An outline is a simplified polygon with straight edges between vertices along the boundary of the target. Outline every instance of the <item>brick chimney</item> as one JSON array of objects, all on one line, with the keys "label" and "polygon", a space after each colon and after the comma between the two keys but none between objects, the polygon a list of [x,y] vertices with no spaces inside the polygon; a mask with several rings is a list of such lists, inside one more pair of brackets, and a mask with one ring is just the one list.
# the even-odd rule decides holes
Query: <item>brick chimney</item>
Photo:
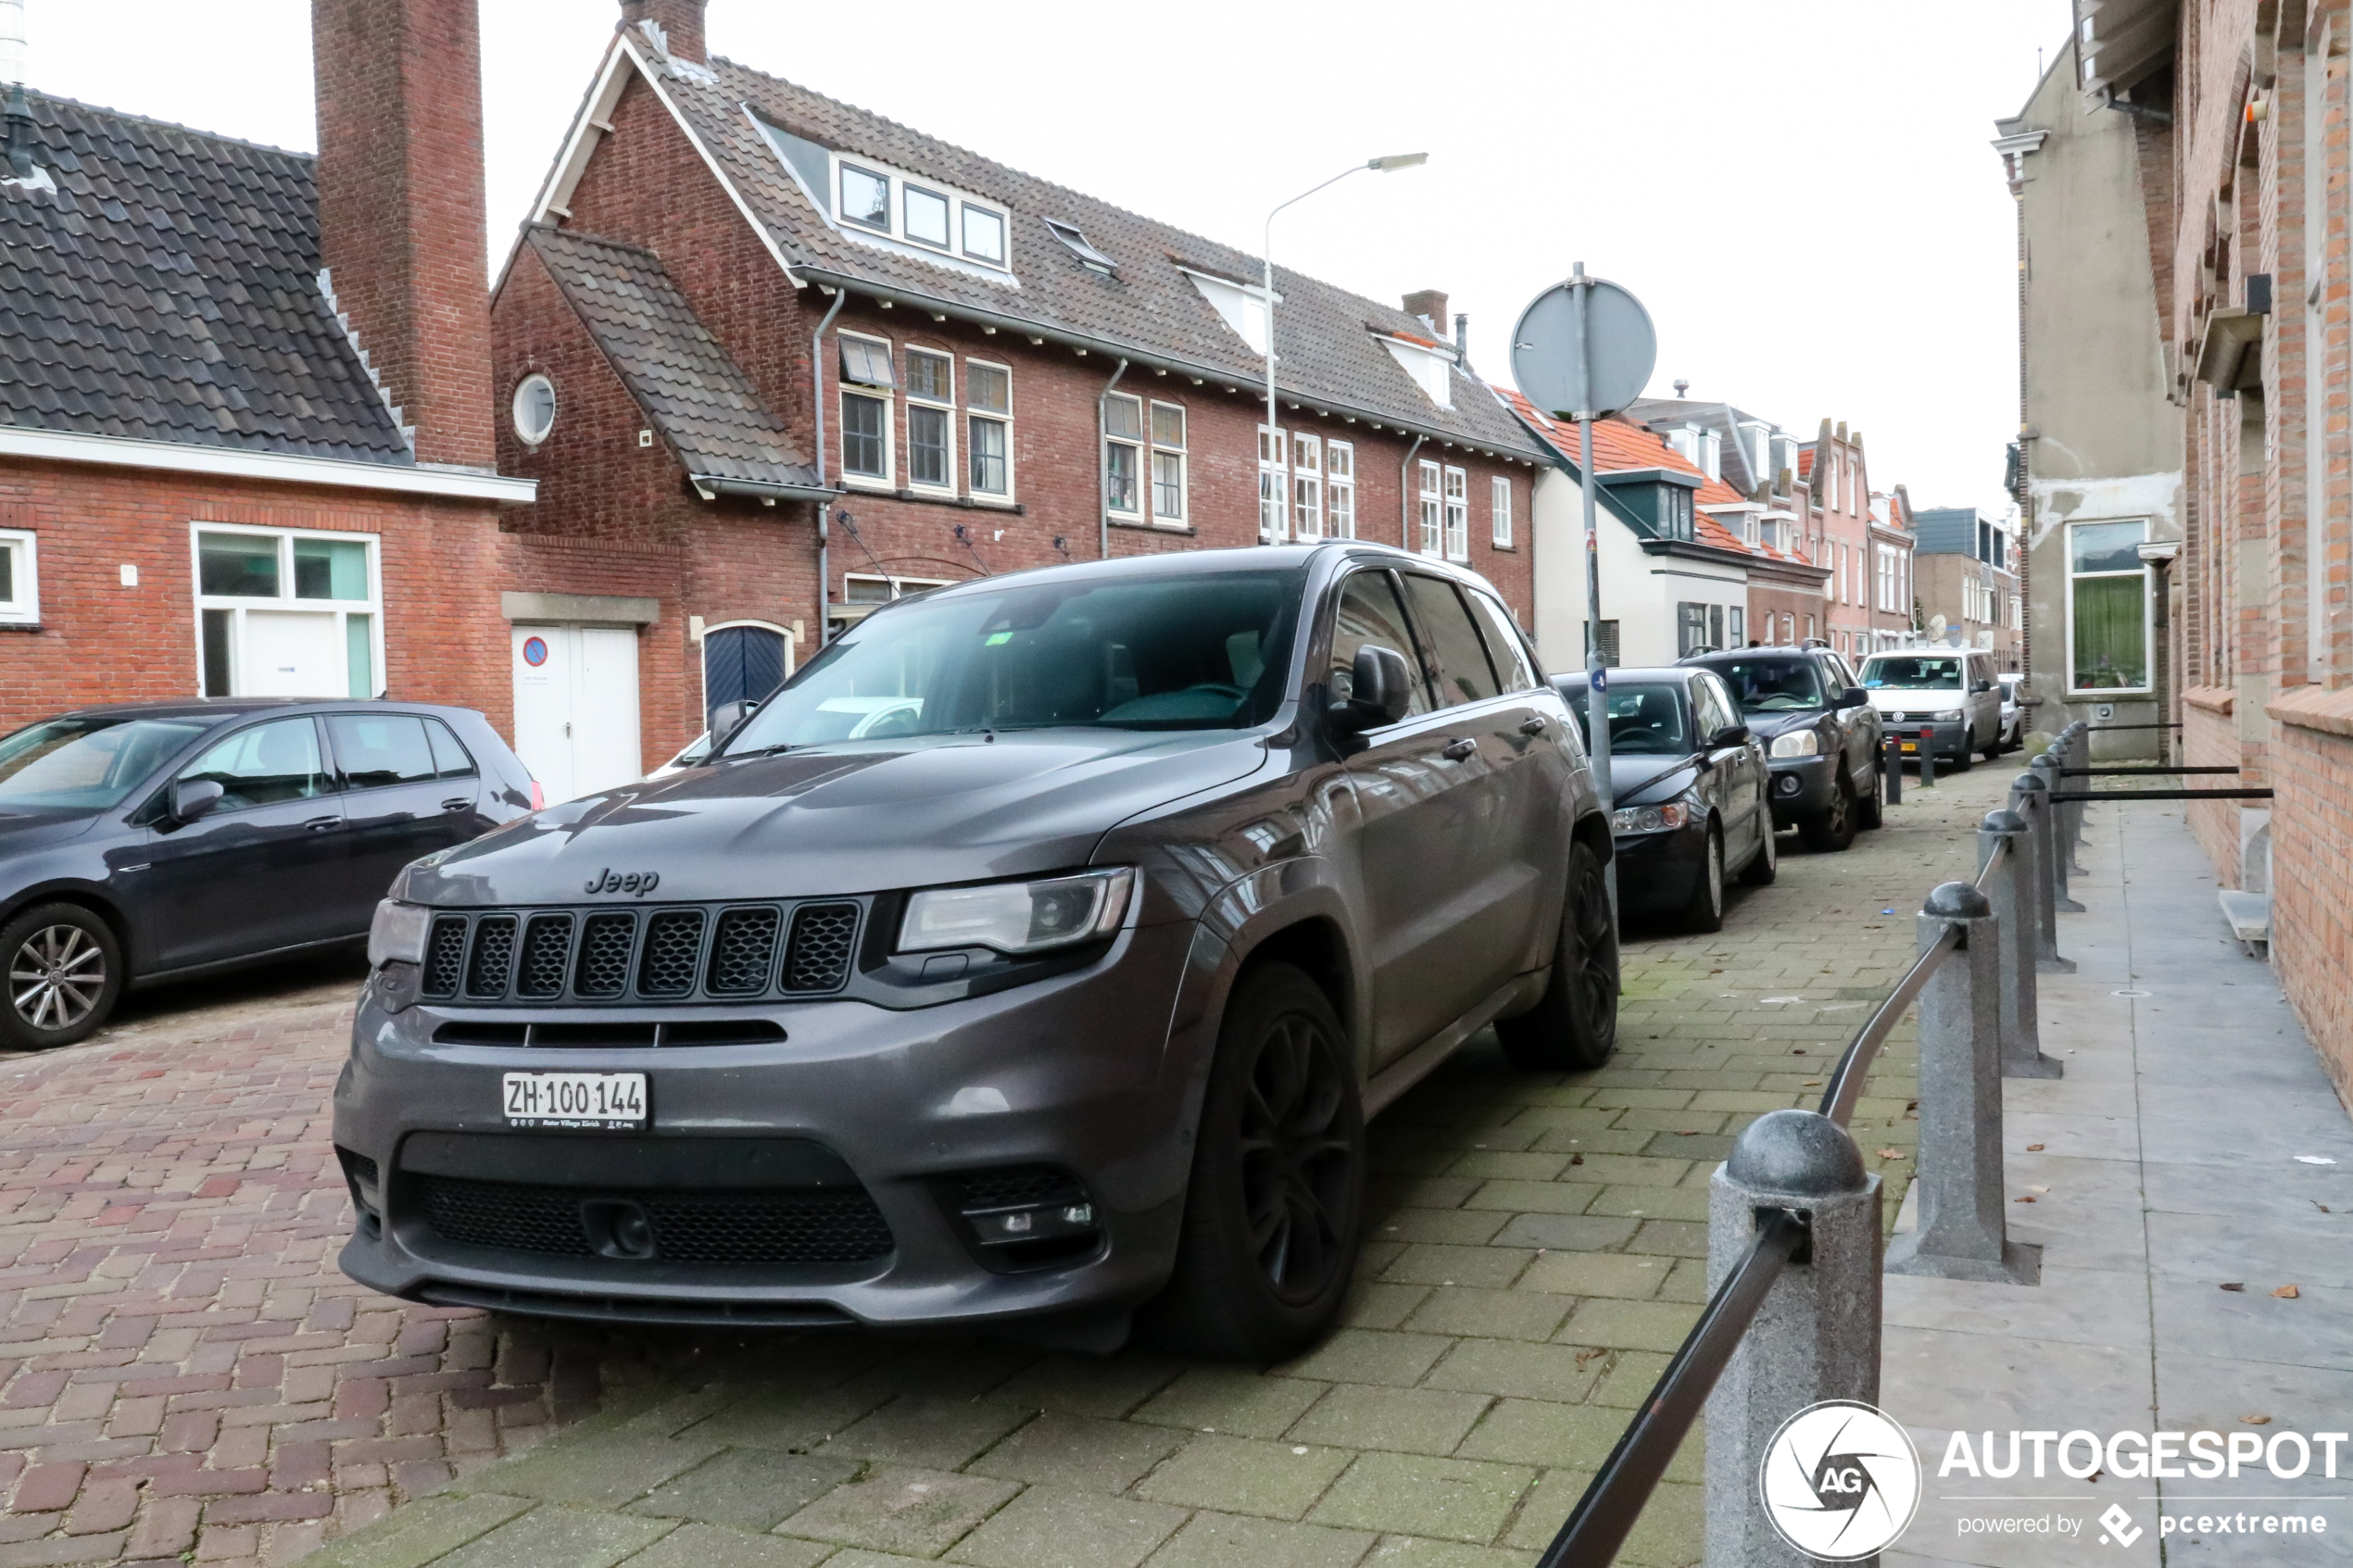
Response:
[{"label": "brick chimney", "polygon": [[673,57],[699,64],[706,62],[705,19],[707,0],[620,0],[623,25],[631,28],[647,19],[658,24],[665,37],[667,52]]},{"label": "brick chimney", "polygon": [[1403,307],[1406,313],[1423,319],[1431,328],[1435,335],[1442,339],[1447,330],[1449,296],[1441,290],[1419,290],[1403,295]]},{"label": "brick chimney", "polygon": [[404,423],[412,427],[419,462],[487,469],[495,464],[477,0],[312,0],[319,152],[316,167],[322,265],[329,270],[336,301]]}]

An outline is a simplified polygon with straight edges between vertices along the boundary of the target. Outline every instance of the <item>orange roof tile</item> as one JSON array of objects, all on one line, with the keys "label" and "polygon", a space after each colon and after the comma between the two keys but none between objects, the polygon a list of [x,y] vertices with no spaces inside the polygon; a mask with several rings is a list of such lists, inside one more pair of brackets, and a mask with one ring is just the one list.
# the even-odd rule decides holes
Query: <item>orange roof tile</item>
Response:
[{"label": "orange roof tile", "polygon": [[[1707,479],[1702,470],[1655,433],[1614,415],[1593,424],[1594,467],[1599,474],[1650,469],[1665,469],[1702,477],[1703,483],[1695,494],[1694,530],[1696,541],[1715,547],[1749,554],[1773,554],[1751,547],[1700,508],[1742,503],[1745,498],[1720,479]],[[1574,460],[1580,447],[1576,428],[1543,414],[1514,389],[1499,388],[1501,395],[1566,456]]]}]

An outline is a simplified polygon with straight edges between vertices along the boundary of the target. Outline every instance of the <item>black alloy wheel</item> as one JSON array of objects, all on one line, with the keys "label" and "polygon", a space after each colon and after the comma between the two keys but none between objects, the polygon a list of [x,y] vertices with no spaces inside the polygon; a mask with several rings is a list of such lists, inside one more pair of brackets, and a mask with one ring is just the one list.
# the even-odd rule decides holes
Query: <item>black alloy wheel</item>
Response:
[{"label": "black alloy wheel", "polygon": [[1884,766],[1879,751],[1875,746],[1871,770],[1867,788],[1857,791],[1856,801],[1856,820],[1858,830],[1876,830],[1883,825]]},{"label": "black alloy wheel", "polygon": [[1705,844],[1702,863],[1679,920],[1684,930],[1700,934],[1712,934],[1722,930],[1725,907],[1725,870],[1721,835],[1713,825],[1704,829]]},{"label": "black alloy wheel", "polygon": [[1798,823],[1801,839],[1808,850],[1816,852],[1834,852],[1845,850],[1852,844],[1856,829],[1856,797],[1852,781],[1842,771],[1835,777],[1831,803],[1826,810]]},{"label": "black alloy wheel", "polygon": [[1497,1035],[1513,1065],[1526,1071],[1588,1071],[1604,1065],[1615,1053],[1620,979],[1617,929],[1599,857],[1587,843],[1571,845],[1568,884],[1552,971],[1545,994],[1530,1011],[1497,1021]]},{"label": "black alloy wheel", "polygon": [[1265,963],[1243,974],[1228,1005],[1204,1099],[1174,1278],[1151,1313],[1161,1336],[1193,1353],[1261,1364],[1295,1353],[1326,1329],[1337,1315],[1351,1279],[1359,1240],[1365,1159],[1363,1120],[1353,1051],[1327,997],[1305,973],[1289,964]]},{"label": "black alloy wheel", "polygon": [[0,1042],[18,1049],[45,1049],[83,1040],[104,1022],[122,992],[123,966],[119,941],[102,918],[82,906],[59,903],[34,908],[0,927],[0,956],[5,956],[7,1006],[0,1010]]}]

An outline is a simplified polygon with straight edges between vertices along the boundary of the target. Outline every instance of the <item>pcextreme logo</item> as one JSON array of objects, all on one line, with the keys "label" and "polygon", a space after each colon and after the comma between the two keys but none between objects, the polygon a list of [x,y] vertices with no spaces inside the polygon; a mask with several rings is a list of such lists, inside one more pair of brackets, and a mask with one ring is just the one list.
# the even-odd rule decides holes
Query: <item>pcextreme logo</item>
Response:
[{"label": "pcextreme logo", "polygon": [[1878,1408],[1858,1401],[1832,1400],[1811,1405],[1784,1423],[1768,1446],[1759,1471],[1760,1501],[1774,1528],[1794,1549],[1821,1561],[1844,1562],[1871,1557],[1894,1542],[1910,1524],[1920,1499],[1923,1463],[1905,1430]]}]

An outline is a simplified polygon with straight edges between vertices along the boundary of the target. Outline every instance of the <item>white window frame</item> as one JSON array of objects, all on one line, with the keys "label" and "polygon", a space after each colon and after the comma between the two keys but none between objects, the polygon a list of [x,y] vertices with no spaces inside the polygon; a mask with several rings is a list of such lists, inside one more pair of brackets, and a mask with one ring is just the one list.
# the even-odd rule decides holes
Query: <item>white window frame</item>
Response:
[{"label": "white window frame", "polygon": [[[926,257],[938,258],[1007,276],[1013,272],[1013,225],[1010,210],[997,202],[973,196],[936,180],[908,173],[875,159],[856,155],[832,155],[829,190],[825,196],[826,214],[840,232]],[[847,219],[842,195],[845,173],[851,169],[884,182],[887,225],[877,227]],[[946,200],[949,206],[949,243],[945,245],[912,235],[906,228],[906,194],[910,187]],[[967,211],[987,214],[997,221],[1005,255],[992,259],[968,248],[965,244]]]},{"label": "white window frame", "polygon": [[[1144,422],[1149,414],[1143,398],[1136,395],[1114,392],[1104,398],[1105,416],[1100,459],[1106,512],[1118,521],[1141,522],[1147,504],[1148,467],[1145,458],[1151,433]],[[1132,505],[1123,508],[1113,501],[1110,479],[1112,452],[1114,447],[1126,449],[1131,458]],[[1135,411],[1137,433],[1133,436],[1113,434],[1109,426],[1108,411],[1114,404]]]},{"label": "white window frame", "polygon": [[[966,357],[964,363],[964,380],[962,416],[964,421],[966,466],[963,473],[966,496],[977,504],[1011,507],[1016,503],[1017,492],[1015,467],[1015,401],[1013,367],[1008,363]],[[1004,431],[1004,488],[1001,492],[983,490],[971,483],[970,459],[977,445],[970,441],[970,423],[977,419],[1000,424]],[[1004,377],[1006,389],[1005,409],[1001,412],[975,407],[971,400],[974,379],[972,371],[976,368],[998,371]]]},{"label": "white window frame", "polygon": [[0,600],[0,624],[38,624],[40,621],[37,535],[30,530],[0,530],[0,552],[10,557],[11,596]]},{"label": "white window frame", "polygon": [[[1151,467],[1146,478],[1152,522],[1160,526],[1185,527],[1189,514],[1189,416],[1185,405],[1155,399],[1148,409]],[[1161,504],[1161,465],[1164,459],[1174,465],[1176,507],[1164,510]],[[1176,416],[1178,439],[1174,445],[1162,438],[1159,416],[1164,409]]]},{"label": "white window frame", "polygon": [[[837,408],[838,428],[837,458],[843,484],[853,487],[888,490],[897,488],[896,474],[896,345],[888,337],[845,330],[837,332],[837,373],[839,377]],[[884,412],[881,440],[883,472],[879,475],[856,472],[849,468],[847,454],[849,400],[854,396],[880,404]],[[852,381],[838,372],[839,345],[850,342],[880,346],[892,369],[893,385],[885,388]]]},{"label": "white window frame", "polygon": [[1352,539],[1356,537],[1354,443],[1334,439],[1326,440],[1325,505],[1328,537]]},{"label": "white window frame", "polygon": [[[919,482],[915,478],[912,443],[913,422],[911,415],[908,420],[909,459],[908,488],[923,493],[950,495],[958,494],[962,474],[958,465],[960,455],[958,408],[956,396],[957,374],[954,355],[946,350],[910,344],[906,349],[905,397],[910,408],[922,408],[942,411],[946,432],[945,483],[936,484]],[[945,399],[916,395],[912,370],[917,355],[946,362],[948,369],[948,394]]]},{"label": "white window frame", "polygon": [[1457,562],[1467,562],[1470,558],[1468,531],[1467,472],[1464,468],[1448,464],[1444,469],[1444,538],[1445,558]]},{"label": "white window frame", "polygon": [[[229,692],[244,696],[238,665],[244,645],[245,614],[253,609],[332,616],[335,624],[337,647],[347,647],[347,620],[352,613],[369,616],[371,689],[363,698],[380,697],[387,688],[381,535],[327,530],[283,529],[198,520],[189,524],[190,583],[195,589],[195,644],[197,696],[206,693],[204,619],[208,609],[231,612]],[[275,539],[280,593],[277,596],[208,595],[202,592],[202,535],[208,533]],[[367,599],[302,599],[295,596],[294,551],[296,542],[312,539],[365,545],[369,592]]]},{"label": "white window frame", "polygon": [[[830,620],[845,627],[853,625],[883,604],[922,590],[949,585],[953,579],[927,579],[862,572],[845,572],[842,580],[843,596],[825,607]],[[883,600],[852,602],[849,597],[849,586],[853,582],[884,584],[889,591]]]},{"label": "white window frame", "polygon": [[1278,428],[1262,424],[1256,430],[1259,487],[1259,539],[1262,544],[1282,543],[1289,535],[1289,466],[1287,460],[1287,433]]},{"label": "white window frame", "polygon": [[1418,459],[1417,484],[1417,518],[1419,533],[1416,545],[1416,553],[1434,558],[1442,557],[1443,547],[1441,483],[1441,465],[1434,459]]},{"label": "white window frame", "polygon": [[1291,521],[1293,536],[1302,541],[1320,540],[1324,534],[1323,445],[1320,435],[1310,433],[1296,433],[1291,438]]},{"label": "white window frame", "polygon": [[1492,545],[1498,548],[1511,548],[1513,544],[1513,516],[1512,483],[1509,475],[1491,475],[1490,487],[1491,506],[1491,535]]}]

